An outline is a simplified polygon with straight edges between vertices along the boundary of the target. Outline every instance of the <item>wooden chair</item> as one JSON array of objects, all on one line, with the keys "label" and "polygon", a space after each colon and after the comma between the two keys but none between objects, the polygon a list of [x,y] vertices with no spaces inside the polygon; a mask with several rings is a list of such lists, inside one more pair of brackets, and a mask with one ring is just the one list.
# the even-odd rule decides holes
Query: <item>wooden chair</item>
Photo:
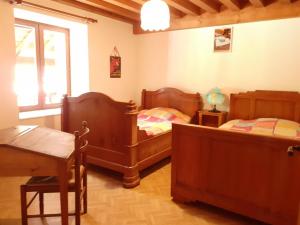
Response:
[{"label": "wooden chair", "polygon": [[[70,174],[68,190],[70,192],[75,192],[75,213],[69,213],[69,215],[75,215],[76,225],[80,225],[81,204],[83,201],[83,213],[87,213],[87,183],[86,160],[85,151],[88,144],[87,137],[89,130],[87,127],[87,124],[84,120],[82,123],[82,131],[74,131],[75,139],[75,163]],[[28,218],[39,217],[50,217],[59,216],[62,214],[44,214],[44,193],[54,193],[59,192],[59,185],[57,177],[31,177],[26,184],[20,186],[21,194],[21,205],[22,225],[28,225]],[[40,213],[33,215],[28,215],[27,210],[37,196],[39,196],[39,209]],[[36,192],[28,203],[27,204],[27,192]]]}]

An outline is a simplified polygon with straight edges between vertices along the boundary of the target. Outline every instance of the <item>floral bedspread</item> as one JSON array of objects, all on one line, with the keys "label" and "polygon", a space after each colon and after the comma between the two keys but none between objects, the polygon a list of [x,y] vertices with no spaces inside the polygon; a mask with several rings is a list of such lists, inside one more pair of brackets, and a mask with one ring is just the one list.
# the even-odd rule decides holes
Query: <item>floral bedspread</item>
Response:
[{"label": "floral bedspread", "polygon": [[145,130],[148,136],[149,135],[154,135],[165,132],[171,130],[172,126],[172,122],[181,123],[189,123],[191,119],[189,116],[175,109],[170,108],[158,107],[159,108],[155,108],[147,110],[143,110],[139,112],[138,117],[138,125],[141,130]]},{"label": "floral bedspread", "polygon": [[300,139],[300,124],[296,122],[282,119],[272,118],[258,118],[260,119],[250,120],[240,120],[238,119],[229,121],[221,126],[220,129],[225,129],[244,132],[257,134],[268,135],[287,137],[293,138]]}]

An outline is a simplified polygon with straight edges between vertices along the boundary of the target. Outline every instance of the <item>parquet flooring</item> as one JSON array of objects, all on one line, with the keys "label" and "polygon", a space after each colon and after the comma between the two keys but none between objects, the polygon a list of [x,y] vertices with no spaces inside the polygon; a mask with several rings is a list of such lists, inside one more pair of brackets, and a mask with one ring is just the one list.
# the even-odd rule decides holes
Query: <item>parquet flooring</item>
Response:
[{"label": "parquet flooring", "polygon": [[[206,205],[198,203],[188,204],[178,204],[172,201],[170,194],[170,175],[171,169],[169,161],[166,160],[161,163],[147,170],[142,173],[143,178],[140,185],[133,189],[123,189],[120,175],[106,170],[95,167],[90,167],[88,178],[88,214],[82,216],[82,225],[256,225],[263,224],[229,212]],[[20,208],[19,185],[27,180],[27,178],[1,178],[0,193],[0,225],[21,225],[20,216]],[[51,194],[46,196],[46,211],[51,212],[57,212],[60,208],[57,194]],[[43,221],[39,218],[29,219],[29,225],[60,225],[60,218],[48,218]],[[72,195],[70,194],[70,208],[74,206]],[[29,210],[32,212],[37,210],[37,203]],[[75,224],[74,218],[70,216],[69,220],[71,225]]]}]

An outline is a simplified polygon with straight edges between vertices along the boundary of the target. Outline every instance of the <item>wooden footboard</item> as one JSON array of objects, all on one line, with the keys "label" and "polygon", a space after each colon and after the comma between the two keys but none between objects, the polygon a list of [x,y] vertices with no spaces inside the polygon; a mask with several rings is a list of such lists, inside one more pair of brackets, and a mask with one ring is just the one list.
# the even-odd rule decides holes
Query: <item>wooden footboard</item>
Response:
[{"label": "wooden footboard", "polygon": [[201,201],[247,216],[272,224],[283,225],[294,225],[299,224],[298,220],[300,196],[300,153],[295,153],[294,156],[289,156],[287,150],[289,146],[293,146],[300,145],[300,140],[287,139],[234,132],[213,128],[188,125],[173,124],[172,159],[172,178],[171,193],[174,199],[180,201]]},{"label": "wooden footboard", "polygon": [[88,123],[91,131],[88,138],[89,142],[87,161],[90,163],[108,168],[120,172],[124,174],[124,186],[136,186],[139,182],[138,165],[137,167],[136,155],[138,142],[137,137],[138,130],[137,123],[137,106],[132,102],[118,102],[101,93],[90,92],[77,97],[65,97],[63,101],[62,114],[62,130],[68,132],[72,132],[80,127],[80,121],[86,120]]}]

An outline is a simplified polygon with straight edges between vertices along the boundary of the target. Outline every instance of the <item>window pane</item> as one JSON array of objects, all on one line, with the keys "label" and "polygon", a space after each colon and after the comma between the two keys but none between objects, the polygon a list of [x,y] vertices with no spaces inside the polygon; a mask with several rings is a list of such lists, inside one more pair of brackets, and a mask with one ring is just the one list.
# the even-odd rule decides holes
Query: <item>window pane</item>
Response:
[{"label": "window pane", "polygon": [[34,27],[18,25],[16,25],[15,28],[16,52],[15,82],[15,91],[17,95],[18,106],[33,106],[38,104],[38,82],[37,67],[36,50],[35,29]]},{"label": "window pane", "polygon": [[46,96],[45,100],[46,104],[60,103],[63,94],[67,94],[67,70],[66,51],[67,53],[66,44],[66,37],[65,33],[59,32],[58,31],[44,30],[43,35],[44,33],[44,57],[45,61],[44,70],[44,75],[43,86]]}]

